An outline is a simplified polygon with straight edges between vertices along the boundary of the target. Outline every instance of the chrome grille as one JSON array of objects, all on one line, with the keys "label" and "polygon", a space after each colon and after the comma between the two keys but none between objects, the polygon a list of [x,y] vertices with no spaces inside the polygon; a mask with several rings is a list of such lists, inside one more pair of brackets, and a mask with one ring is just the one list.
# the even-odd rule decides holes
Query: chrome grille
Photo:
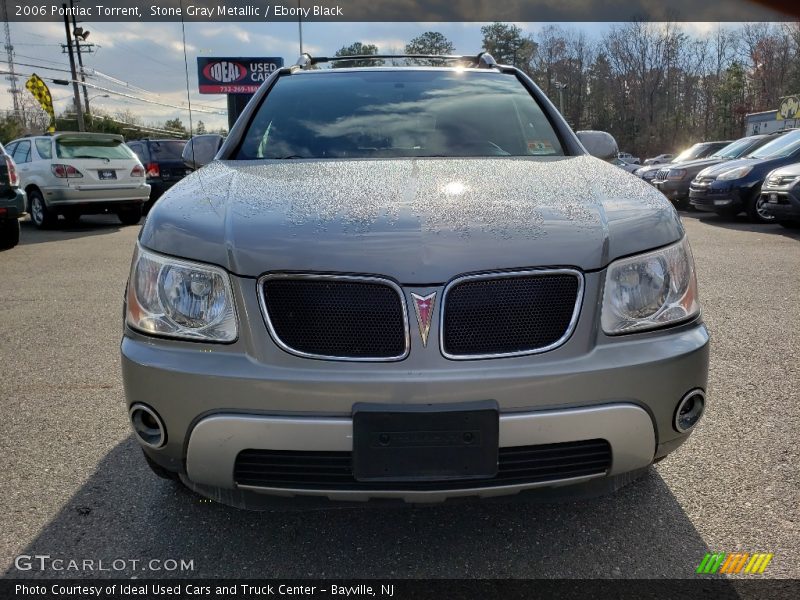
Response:
[{"label": "chrome grille", "polygon": [[450,283],[445,290],[442,304],[441,349],[446,358],[459,359],[490,358],[538,353],[553,349],[565,342],[576,325],[583,293],[583,277],[579,272],[569,269],[473,275],[460,278]]},{"label": "chrome grille", "polygon": [[669,169],[660,169],[656,174],[653,180],[657,180],[661,181],[666,180],[669,172]]},{"label": "chrome grille", "polygon": [[399,360],[407,356],[409,344],[407,312],[404,296],[399,286],[389,280],[367,277],[327,275],[281,275],[267,275],[260,280],[262,309],[271,335],[278,345],[288,352],[305,357],[340,360],[371,361]]}]

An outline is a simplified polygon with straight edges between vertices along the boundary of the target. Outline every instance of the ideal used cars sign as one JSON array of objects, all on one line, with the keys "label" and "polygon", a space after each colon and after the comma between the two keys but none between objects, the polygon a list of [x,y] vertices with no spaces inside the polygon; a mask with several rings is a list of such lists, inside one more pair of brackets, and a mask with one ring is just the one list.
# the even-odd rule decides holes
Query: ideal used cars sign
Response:
[{"label": "ideal used cars sign", "polygon": [[199,90],[203,94],[253,94],[271,73],[283,66],[283,58],[277,57],[239,58],[225,58],[197,57]]}]

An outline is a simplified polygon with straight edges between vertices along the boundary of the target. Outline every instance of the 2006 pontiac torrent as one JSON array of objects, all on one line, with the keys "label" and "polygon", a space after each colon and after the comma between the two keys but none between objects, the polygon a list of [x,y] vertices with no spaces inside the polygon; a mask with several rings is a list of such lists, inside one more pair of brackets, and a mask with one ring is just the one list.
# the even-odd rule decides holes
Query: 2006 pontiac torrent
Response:
[{"label": "2006 pontiac torrent", "polygon": [[438,501],[451,497],[511,494],[530,488],[629,479],[682,444],[704,412],[710,338],[701,318],[692,254],[676,211],[655,188],[601,159],[617,155],[613,137],[596,131],[574,133],[528,76],[483,54],[393,66],[371,57],[373,67],[354,67],[305,56],[296,65],[274,72],[244,110],[216,157],[194,157],[203,167],[170,189],[149,214],[136,246],[126,293],[122,367],[131,424],[151,469],[221,501],[248,507],[263,494],[321,496],[341,500],[397,498],[412,502]]}]

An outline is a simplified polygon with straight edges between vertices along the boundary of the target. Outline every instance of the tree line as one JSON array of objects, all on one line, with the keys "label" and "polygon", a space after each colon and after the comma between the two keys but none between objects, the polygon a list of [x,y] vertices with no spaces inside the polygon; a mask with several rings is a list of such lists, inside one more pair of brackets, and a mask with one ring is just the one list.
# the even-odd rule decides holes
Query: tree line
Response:
[{"label": "tree line", "polygon": [[[704,34],[693,33],[685,25],[673,23],[631,22],[611,26],[605,34],[593,39],[577,28],[548,25],[534,34],[526,34],[516,24],[495,23],[481,27],[482,45],[499,63],[512,64],[528,74],[558,106],[563,97],[563,115],[574,129],[598,129],[612,132],[622,149],[645,156],[678,150],[698,141],[734,139],[743,136],[745,114],[776,109],[782,96],[800,93],[800,23],[748,23],[736,27],[718,26]],[[403,50],[409,54],[453,54],[454,46],[442,33],[429,31],[411,40]],[[339,49],[335,55],[394,53],[371,44],[357,42]],[[358,66],[360,61],[342,61],[333,66]]]}]

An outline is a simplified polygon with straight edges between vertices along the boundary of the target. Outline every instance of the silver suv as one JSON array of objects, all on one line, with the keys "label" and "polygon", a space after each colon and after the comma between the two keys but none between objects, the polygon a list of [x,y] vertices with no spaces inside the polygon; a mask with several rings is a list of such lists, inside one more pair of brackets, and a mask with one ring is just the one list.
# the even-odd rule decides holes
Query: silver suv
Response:
[{"label": "silver suv", "polygon": [[600,132],[573,133],[546,97],[524,73],[482,56],[436,58],[437,66],[390,67],[318,68],[334,60],[305,57],[269,77],[239,119],[213,161],[171,188],[151,211],[136,246],[126,294],[122,368],[131,424],[152,469],[162,476],[177,477],[200,493],[238,506],[252,506],[257,494],[322,496],[341,500],[392,497],[417,502],[439,501],[452,496],[488,496],[597,480],[627,480],[682,444],[704,410],[710,337],[701,319],[692,254],[676,211],[655,188],[586,151],[611,160],[618,152],[613,138]]},{"label": "silver suv", "polygon": [[122,136],[112,134],[64,132],[50,135],[17,139],[7,145],[7,150],[17,164],[21,187],[27,194],[31,220],[38,228],[47,228],[56,224],[60,215],[69,223],[76,223],[83,214],[113,213],[126,225],[136,225],[141,219],[143,205],[150,193],[150,187],[145,180],[145,170],[136,156],[125,144]]}]

